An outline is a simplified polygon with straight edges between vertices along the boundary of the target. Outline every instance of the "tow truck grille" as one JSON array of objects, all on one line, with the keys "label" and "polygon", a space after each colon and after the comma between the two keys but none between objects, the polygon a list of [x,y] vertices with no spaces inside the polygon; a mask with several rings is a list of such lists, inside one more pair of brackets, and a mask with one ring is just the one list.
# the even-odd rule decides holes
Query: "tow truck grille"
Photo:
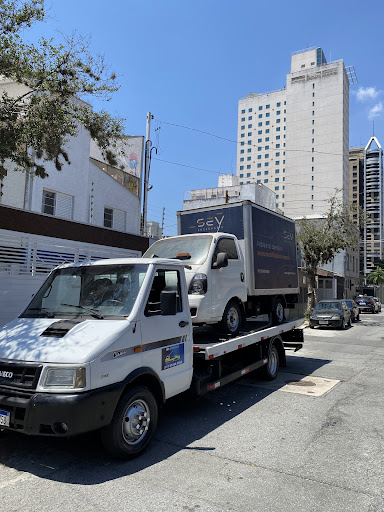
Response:
[{"label": "tow truck grille", "polygon": [[40,374],[42,369],[42,365],[27,365],[24,363],[6,363],[0,361],[0,386],[13,387],[21,388],[31,390],[36,388]]}]

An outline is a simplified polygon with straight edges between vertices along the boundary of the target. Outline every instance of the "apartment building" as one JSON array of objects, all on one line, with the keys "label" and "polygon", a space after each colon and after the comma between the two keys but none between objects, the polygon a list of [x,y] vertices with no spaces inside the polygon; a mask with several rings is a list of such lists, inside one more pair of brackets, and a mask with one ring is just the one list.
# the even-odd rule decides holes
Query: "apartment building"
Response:
[{"label": "apartment building", "polygon": [[349,76],[342,60],[327,63],[322,48],[313,48],[295,52],[291,57],[291,69],[286,78],[286,85],[284,89],[266,93],[250,93],[239,101],[237,174],[241,183],[262,183],[276,193],[276,206],[289,217],[311,214],[324,214],[328,208],[327,200],[338,190],[340,199],[348,200],[349,175],[348,166],[349,136]]}]

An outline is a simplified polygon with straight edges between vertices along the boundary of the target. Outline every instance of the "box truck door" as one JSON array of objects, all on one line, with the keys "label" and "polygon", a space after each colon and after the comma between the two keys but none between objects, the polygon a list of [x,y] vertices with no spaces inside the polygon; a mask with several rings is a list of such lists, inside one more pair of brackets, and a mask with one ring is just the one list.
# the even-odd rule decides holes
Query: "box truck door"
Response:
[{"label": "box truck door", "polygon": [[[234,238],[221,237],[217,242],[212,261],[211,280],[211,287],[212,307],[213,315],[221,317],[228,302],[233,297],[239,297],[244,303],[246,299],[246,287],[244,279],[244,265],[237,248]],[[219,253],[226,253],[228,260],[228,266],[217,269],[213,266]]]}]

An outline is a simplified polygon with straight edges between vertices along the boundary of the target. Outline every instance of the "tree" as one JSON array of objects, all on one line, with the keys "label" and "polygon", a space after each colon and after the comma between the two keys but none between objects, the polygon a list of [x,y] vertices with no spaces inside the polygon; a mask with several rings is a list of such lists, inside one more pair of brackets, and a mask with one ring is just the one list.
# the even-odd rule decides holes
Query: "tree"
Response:
[{"label": "tree", "polygon": [[380,286],[384,281],[384,270],[378,265],[377,265],[375,270],[370,273],[367,277],[367,279],[368,283],[378,286]]},{"label": "tree", "polygon": [[316,283],[316,276],[317,270],[321,264],[325,264],[331,261],[337,253],[348,248],[358,248],[359,240],[359,231],[356,225],[353,224],[353,208],[348,204],[343,203],[338,200],[335,195],[329,199],[329,209],[323,218],[313,219],[304,218],[297,221],[297,238],[305,265],[305,269],[308,277],[308,298],[307,307],[309,311],[314,307],[317,302]]},{"label": "tree", "polygon": [[89,41],[76,35],[66,39],[65,43],[55,44],[52,39],[41,38],[37,45],[24,43],[19,34],[34,23],[43,21],[46,17],[43,0],[0,0],[0,75],[19,84],[12,92],[5,90],[1,93],[0,112],[0,179],[6,174],[6,167],[12,166],[13,170],[29,170],[33,176],[47,177],[46,162],[53,161],[57,170],[61,170],[64,161],[69,162],[69,158],[64,145],[71,136],[76,136],[79,124],[84,126],[99,146],[110,165],[117,166],[115,155],[117,143],[123,139],[123,119],[110,116],[106,111],[94,112],[86,100],[93,97],[108,100],[118,88],[116,84],[116,75],[107,71],[103,57],[93,57],[89,50]]}]

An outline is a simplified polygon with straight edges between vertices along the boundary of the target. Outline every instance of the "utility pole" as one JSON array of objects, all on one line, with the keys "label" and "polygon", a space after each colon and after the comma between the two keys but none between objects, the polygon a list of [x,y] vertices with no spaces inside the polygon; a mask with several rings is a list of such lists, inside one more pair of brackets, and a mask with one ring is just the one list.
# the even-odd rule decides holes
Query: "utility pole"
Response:
[{"label": "utility pole", "polygon": [[145,159],[144,180],[143,208],[142,229],[142,235],[147,235],[147,206],[148,198],[147,200],[148,191],[148,187],[150,167],[150,155],[152,143],[150,139],[150,127],[151,121],[154,116],[149,112],[147,112],[146,127]]},{"label": "utility pole", "polygon": [[164,229],[164,225],[165,211],[165,207],[163,207],[162,217],[161,232],[163,238],[164,234],[163,231]]}]

